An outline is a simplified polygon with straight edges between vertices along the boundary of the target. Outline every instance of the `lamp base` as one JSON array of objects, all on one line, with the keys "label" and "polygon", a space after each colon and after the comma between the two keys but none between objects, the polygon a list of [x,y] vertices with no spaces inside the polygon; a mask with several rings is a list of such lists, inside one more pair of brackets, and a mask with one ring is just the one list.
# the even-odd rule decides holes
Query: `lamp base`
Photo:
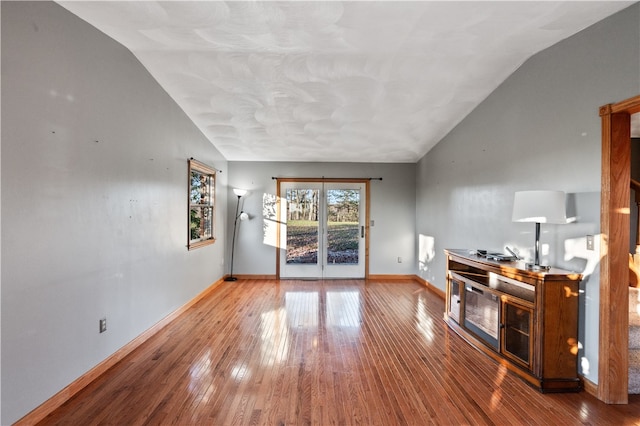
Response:
[{"label": "lamp base", "polygon": [[229,276],[225,278],[224,277],[224,281],[237,281],[238,279],[238,278],[233,276]]},{"label": "lamp base", "polygon": [[525,266],[527,270],[538,271],[545,271],[550,269],[550,266],[542,265],[531,263],[526,263]]}]

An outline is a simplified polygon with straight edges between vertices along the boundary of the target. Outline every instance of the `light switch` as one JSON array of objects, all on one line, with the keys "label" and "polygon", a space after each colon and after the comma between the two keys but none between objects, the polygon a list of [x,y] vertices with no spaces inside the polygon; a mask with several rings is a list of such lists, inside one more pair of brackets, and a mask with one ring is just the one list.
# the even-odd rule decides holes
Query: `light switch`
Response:
[{"label": "light switch", "polygon": [[594,236],[592,235],[587,235],[586,238],[586,246],[587,250],[589,250],[593,251],[594,249]]}]

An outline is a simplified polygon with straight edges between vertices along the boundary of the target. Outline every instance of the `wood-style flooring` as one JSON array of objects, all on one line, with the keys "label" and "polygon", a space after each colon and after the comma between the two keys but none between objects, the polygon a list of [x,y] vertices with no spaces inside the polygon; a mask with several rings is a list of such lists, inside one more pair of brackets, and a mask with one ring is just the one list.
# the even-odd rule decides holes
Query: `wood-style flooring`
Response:
[{"label": "wood-style flooring", "polygon": [[241,280],[221,283],[216,289],[40,423],[50,425],[245,425],[547,425],[640,425],[640,396],[630,396],[630,405],[606,405],[586,393],[542,394],[452,333],[443,322],[444,302],[417,282],[382,282],[354,280],[302,281]]}]

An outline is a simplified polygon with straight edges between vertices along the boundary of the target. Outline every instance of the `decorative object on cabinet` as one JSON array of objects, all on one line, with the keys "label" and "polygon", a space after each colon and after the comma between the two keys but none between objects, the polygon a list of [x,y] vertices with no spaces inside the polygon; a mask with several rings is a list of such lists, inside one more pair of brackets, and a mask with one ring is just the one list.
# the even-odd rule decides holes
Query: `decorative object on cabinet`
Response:
[{"label": "decorative object on cabinet", "polygon": [[535,222],[535,258],[533,263],[526,264],[527,268],[534,270],[545,270],[550,268],[540,264],[540,223],[567,224],[566,214],[565,197],[565,193],[561,191],[520,191],[515,193],[512,220],[515,222]]},{"label": "decorative object on cabinet", "polygon": [[578,375],[578,293],[581,274],[554,268],[542,271],[534,271],[526,268],[524,262],[515,261],[509,262],[491,260],[476,254],[470,250],[451,250],[445,250],[447,261],[446,309],[444,318],[449,327],[476,348],[512,371],[542,392],[561,392],[580,391],[581,385]]}]

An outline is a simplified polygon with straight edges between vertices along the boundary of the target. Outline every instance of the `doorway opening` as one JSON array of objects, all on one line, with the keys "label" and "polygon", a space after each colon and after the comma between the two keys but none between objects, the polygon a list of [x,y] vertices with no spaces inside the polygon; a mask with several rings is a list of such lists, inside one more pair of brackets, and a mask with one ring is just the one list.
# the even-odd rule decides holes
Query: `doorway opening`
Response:
[{"label": "doorway opening", "polygon": [[600,303],[599,307],[600,323],[598,374],[598,383],[595,393],[599,400],[611,404],[628,404],[628,349],[629,337],[628,333],[629,275],[630,211],[631,116],[640,112],[640,95],[618,103],[605,105],[600,108],[602,127],[601,213],[600,221],[602,250],[600,254]]},{"label": "doorway opening", "polygon": [[368,274],[368,204],[369,182],[365,180],[316,179],[310,180],[278,179],[279,218],[278,235],[278,246],[276,260],[277,278],[288,279],[317,279],[348,278],[359,279],[366,278]]}]

